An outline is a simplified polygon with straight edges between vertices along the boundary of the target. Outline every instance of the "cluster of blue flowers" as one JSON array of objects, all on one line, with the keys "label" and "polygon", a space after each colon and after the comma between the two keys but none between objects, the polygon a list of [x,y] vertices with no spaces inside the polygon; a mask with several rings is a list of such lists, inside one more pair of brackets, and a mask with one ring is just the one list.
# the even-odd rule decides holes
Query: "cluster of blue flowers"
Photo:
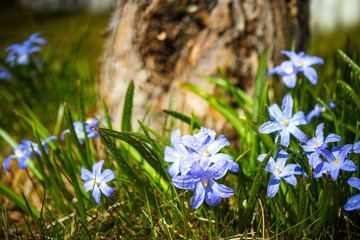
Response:
[{"label": "cluster of blue flowers", "polygon": [[[46,44],[46,40],[39,36],[42,32],[38,32],[33,34],[27,39],[22,43],[18,43],[11,45],[4,50],[9,53],[6,60],[10,67],[17,65],[28,65],[32,61],[36,67],[41,67],[42,63],[38,58],[34,58],[33,55],[35,52],[39,52],[42,48],[38,45],[42,45]],[[11,80],[13,77],[10,70],[0,66],[0,79]]]},{"label": "cluster of blue flowers", "polygon": [[[276,132],[275,143],[279,136],[281,137],[280,144],[286,147],[290,145],[290,134],[299,140],[308,158],[308,163],[310,167],[314,169],[313,174],[313,178],[318,178],[325,174],[329,174],[333,180],[337,180],[340,170],[352,172],[356,171],[357,167],[352,160],[347,158],[351,150],[356,153],[360,153],[360,141],[354,145],[350,144],[342,146],[333,146],[331,152],[327,149],[329,143],[337,142],[341,141],[341,137],[332,133],[325,138],[324,135],[324,123],[319,124],[316,129],[314,137],[308,140],[305,134],[296,126],[300,125],[309,124],[311,120],[315,115],[317,117],[327,109],[320,104],[316,104],[314,109],[305,117],[304,113],[300,111],[292,115],[293,105],[292,95],[288,94],[283,98],[282,109],[276,104],[271,105],[268,109],[271,120],[262,124],[258,129],[259,133],[267,134]],[[270,71],[268,75],[277,74],[281,75],[285,85],[292,89],[295,86],[297,73],[302,72],[310,81],[313,85],[317,83],[317,75],[315,69],[311,67],[314,64],[324,64],[321,58],[309,56],[302,52],[298,54],[288,51],[281,51],[292,60],[290,61],[285,61],[279,66]],[[297,181],[294,175],[298,174],[307,177],[298,164],[289,164],[285,166],[287,160],[289,156],[284,150],[281,150],[277,157],[276,161],[271,157],[264,171],[272,173],[268,186],[267,193],[269,197],[274,197],[278,191],[281,178],[290,184],[295,186]],[[357,194],[348,200],[344,208],[346,210],[352,210],[360,208],[360,194]],[[360,189],[360,180],[356,178],[351,178],[348,182],[351,186]],[[259,162],[263,160],[267,154],[261,154],[258,158]],[[327,106],[329,108],[335,108],[335,103],[329,102]],[[321,155],[326,160],[322,161]]]},{"label": "cluster of blue flowers", "polygon": [[[13,159],[17,159],[19,166],[20,169],[26,169],[28,165],[27,160],[28,156],[29,157],[34,160],[34,157],[32,149],[33,149],[36,154],[40,156],[41,156],[41,153],[38,145],[30,140],[24,139],[21,145],[20,143],[17,147],[13,149],[14,153],[15,154],[11,155],[4,160],[3,166],[6,171],[10,172],[10,166],[9,168],[10,163]],[[47,145],[46,145],[49,141],[56,140],[57,140],[57,136],[52,136],[48,138],[41,142],[41,144],[45,150],[46,152],[47,150]]]},{"label": "cluster of blue flowers", "polygon": [[[94,164],[91,172],[83,167],[81,170],[81,178],[85,181],[83,185],[86,192],[90,190],[92,191],[92,195],[98,205],[100,205],[100,198],[101,192],[108,197],[114,192],[115,188],[110,187],[105,184],[114,179],[115,175],[114,171],[107,169],[101,172],[102,165],[103,167],[104,160],[100,160],[100,161]],[[14,149],[14,154],[10,156],[4,160],[3,166],[6,171],[10,172],[10,161],[17,158],[19,169],[26,169],[28,165],[28,157],[33,160],[34,158],[32,148],[37,155],[42,156],[38,145],[30,140],[25,139]],[[104,119],[100,119],[96,117],[94,118],[88,118],[85,122],[85,130],[87,134],[89,139],[99,137],[99,133],[92,129],[99,127],[99,123],[100,121],[106,126]],[[77,136],[81,144],[85,143],[84,142],[85,134],[81,120],[73,123],[73,125]],[[59,139],[55,136],[51,136],[43,141],[41,143],[45,151],[47,151],[47,143],[50,141]],[[68,129],[63,131],[61,135],[61,139],[64,140],[64,136],[66,133],[70,134],[70,130]]]},{"label": "cluster of blue flowers", "polygon": [[317,74],[316,70],[311,65],[318,64],[325,64],[322,58],[310,56],[301,51],[298,55],[294,52],[290,51],[284,51],[280,52],[284,54],[291,59],[288,61],[283,62],[268,73],[268,75],[277,74],[282,76],[282,79],[286,86],[290,88],[294,88],[296,84],[297,77],[297,73],[303,73],[310,82],[315,85],[317,84]]},{"label": "cluster of blue flowers", "polygon": [[238,172],[238,165],[229,155],[218,152],[224,147],[230,145],[229,141],[222,135],[216,138],[216,132],[211,129],[202,127],[198,133],[193,135],[187,135],[181,136],[179,129],[176,129],[171,133],[170,140],[173,147],[167,146],[164,153],[164,161],[173,163],[166,170],[172,178],[172,182],[177,188],[184,189],[188,189],[195,192],[191,202],[191,208],[194,209],[200,207],[204,200],[211,206],[215,206],[219,204],[222,198],[230,197],[234,194],[234,190],[226,186],[215,181],[225,176],[228,170],[234,172]]}]

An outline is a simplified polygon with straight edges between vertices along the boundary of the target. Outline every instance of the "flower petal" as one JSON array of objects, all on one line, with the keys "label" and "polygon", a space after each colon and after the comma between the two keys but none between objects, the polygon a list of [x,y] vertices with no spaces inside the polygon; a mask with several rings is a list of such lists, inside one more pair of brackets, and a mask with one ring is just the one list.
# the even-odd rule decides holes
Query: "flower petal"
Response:
[{"label": "flower petal", "polygon": [[189,175],[184,175],[180,176],[176,176],[172,178],[172,182],[174,185],[176,187],[180,189],[188,189],[192,191],[194,191],[195,185],[195,178],[193,176]]},{"label": "flower petal", "polygon": [[278,122],[274,121],[270,121],[263,123],[259,128],[259,130],[258,128],[259,133],[268,134],[282,129],[282,127]]},{"label": "flower petal", "polygon": [[281,144],[287,147],[288,145],[289,147],[290,141],[290,132],[287,130],[282,130],[280,133],[281,141],[280,139],[280,144]]},{"label": "flower petal", "polygon": [[316,166],[317,165],[322,162],[323,162],[320,157],[320,154],[318,152],[314,152],[307,158],[309,159],[309,163],[310,167],[315,168]]},{"label": "flower petal", "polygon": [[324,127],[324,123],[320,123],[317,127],[315,133],[316,138],[319,139],[323,140],[324,139],[324,135],[323,131]]},{"label": "flower petal", "polygon": [[329,151],[326,149],[316,148],[316,151],[322,155],[328,162],[334,162],[336,159],[334,155]]},{"label": "flower petal", "polygon": [[295,113],[292,117],[289,122],[290,122],[294,125],[301,125],[308,124],[308,122],[303,112],[302,111],[298,111],[300,112]]},{"label": "flower petal", "polygon": [[272,175],[269,181],[267,192],[268,197],[270,197],[271,198],[275,196],[278,190],[280,185],[280,180],[282,179],[278,178],[277,178],[273,175]]},{"label": "flower petal", "polygon": [[101,170],[104,163],[104,160],[102,160],[98,161],[99,162],[93,164],[92,171],[95,177],[95,179],[100,178],[101,176]]},{"label": "flower petal", "polygon": [[16,159],[16,156],[15,155],[11,155],[5,159],[3,163],[3,166],[6,171],[10,172],[10,168],[9,167],[11,160]]},{"label": "flower petal", "polygon": [[332,179],[333,180],[337,180],[340,170],[340,168],[336,167],[331,167],[329,171],[330,175]]},{"label": "flower petal", "polygon": [[90,171],[84,167],[82,167],[81,172],[81,176],[80,176],[82,180],[87,181],[91,180],[94,181],[95,179],[95,174],[94,176],[93,172]]},{"label": "flower petal", "polygon": [[263,162],[263,161],[267,155],[268,154],[260,154],[257,159],[258,161]]},{"label": "flower petal", "polygon": [[331,133],[332,134],[329,134],[326,138],[325,142],[327,143],[332,142],[337,142],[341,141],[341,137],[335,134]]},{"label": "flower petal", "polygon": [[317,74],[316,70],[312,67],[309,67],[305,68],[303,72],[306,78],[314,85],[318,84],[317,83]]},{"label": "flower petal", "polygon": [[92,180],[88,180],[90,181],[82,182],[82,183],[85,190],[85,192],[87,192],[93,189],[94,187],[94,181]]},{"label": "flower petal", "polygon": [[201,181],[197,182],[194,195],[191,202],[191,209],[194,209],[200,207],[203,202],[205,198],[205,187]]},{"label": "flower petal", "polygon": [[221,149],[226,146],[230,145],[230,143],[227,138],[223,135],[220,135],[218,138],[211,143],[208,144],[207,148],[210,154],[214,154],[218,152]]},{"label": "flower petal", "polygon": [[114,179],[115,178],[115,174],[113,170],[109,169],[105,169],[101,174],[101,181],[106,183]]},{"label": "flower petal", "polygon": [[360,194],[355,194],[357,195],[352,196],[347,202],[344,207],[344,210],[349,211],[355,210],[360,208]]},{"label": "flower petal", "polygon": [[359,191],[360,189],[360,179],[358,178],[353,177],[349,179],[347,183],[351,186],[358,189]]},{"label": "flower petal", "polygon": [[307,141],[307,139],[305,133],[296,127],[291,125],[291,126],[288,127],[288,131],[294,136],[298,139],[300,140],[300,142],[306,143]]},{"label": "flower petal", "polygon": [[296,78],[296,73],[292,73],[294,74],[284,75],[283,74],[282,79],[285,85],[289,88],[294,88],[296,84],[297,76]]},{"label": "flower petal", "polygon": [[27,154],[22,157],[18,158],[18,161],[19,169],[26,169],[28,165],[27,160],[27,159],[30,154],[31,153]]},{"label": "flower petal", "polygon": [[295,176],[293,175],[290,175],[283,177],[284,180],[290,184],[294,186],[298,185],[297,184],[297,180]]},{"label": "flower petal", "polygon": [[228,155],[223,153],[218,153],[214,155],[208,159],[212,162],[217,163],[215,162],[223,161],[223,160],[227,162],[229,170],[233,172],[237,172],[239,168],[238,164]]},{"label": "flower petal", "polygon": [[341,160],[344,160],[346,158],[352,147],[352,144],[346,144],[348,145],[344,145],[340,150],[338,156]]},{"label": "flower petal", "polygon": [[212,183],[208,185],[211,187],[215,194],[221,198],[227,198],[233,195],[235,191],[232,189],[222,184],[220,184],[212,180],[208,183]]},{"label": "flower petal", "polygon": [[292,115],[293,105],[293,99],[291,95],[289,94],[287,94],[283,99],[282,103],[282,107],[283,115],[285,119],[290,119]]},{"label": "flower petal", "polygon": [[276,103],[275,103],[268,107],[268,109],[269,113],[272,118],[277,121],[283,121],[284,116],[282,112]]},{"label": "flower petal", "polygon": [[353,152],[358,153],[360,153],[360,141],[358,141],[358,142],[354,144],[353,148]]},{"label": "flower petal", "polygon": [[92,192],[92,196],[95,200],[98,205],[101,205],[100,200],[101,193],[99,187],[98,187],[95,185]]},{"label": "flower petal", "polygon": [[169,173],[170,177],[173,177],[179,174],[180,172],[179,166],[180,162],[181,161],[176,161],[178,162],[175,162],[167,167],[166,171]]},{"label": "flower petal", "polygon": [[107,197],[110,197],[111,195],[116,189],[107,185],[105,182],[102,182],[100,185],[100,189],[103,194]]},{"label": "flower petal", "polygon": [[346,159],[345,160],[341,168],[341,170],[348,171],[353,172],[351,171],[355,171],[357,170],[357,166],[355,165],[353,161]]}]

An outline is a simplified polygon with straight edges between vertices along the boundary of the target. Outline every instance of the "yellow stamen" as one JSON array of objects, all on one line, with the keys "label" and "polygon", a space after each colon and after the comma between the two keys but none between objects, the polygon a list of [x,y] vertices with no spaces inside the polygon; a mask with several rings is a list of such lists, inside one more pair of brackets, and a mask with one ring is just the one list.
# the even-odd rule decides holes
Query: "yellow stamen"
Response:
[{"label": "yellow stamen", "polygon": [[339,163],[338,159],[336,159],[335,162],[336,164]]},{"label": "yellow stamen", "polygon": [[95,179],[93,182],[94,185],[98,184],[98,183]]},{"label": "yellow stamen", "polygon": [[302,65],[302,61],[300,59],[299,61],[299,65]]},{"label": "yellow stamen", "polygon": [[206,187],[208,184],[208,182],[207,181],[203,181],[203,185]]},{"label": "yellow stamen", "polygon": [[185,158],[183,157],[185,156],[180,156],[181,159]]},{"label": "yellow stamen", "polygon": [[319,147],[320,145],[320,143],[316,143],[316,147]]},{"label": "yellow stamen", "polygon": [[18,155],[23,153],[22,152],[21,150],[17,150],[17,152],[16,152]]},{"label": "yellow stamen", "polygon": [[209,154],[209,150],[207,148],[205,151],[206,154]]},{"label": "yellow stamen", "polygon": [[281,170],[278,168],[275,170],[278,172]]},{"label": "yellow stamen", "polygon": [[288,121],[284,120],[283,123],[284,125],[288,124]]}]

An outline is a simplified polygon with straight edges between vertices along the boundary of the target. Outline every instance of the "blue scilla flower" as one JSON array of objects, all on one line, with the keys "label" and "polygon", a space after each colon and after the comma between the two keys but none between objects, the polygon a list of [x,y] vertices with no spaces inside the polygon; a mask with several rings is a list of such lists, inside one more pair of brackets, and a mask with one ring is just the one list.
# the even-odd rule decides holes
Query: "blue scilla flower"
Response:
[{"label": "blue scilla flower", "polygon": [[183,174],[187,172],[194,162],[200,161],[200,165],[205,166],[211,164],[211,163],[216,164],[216,163],[224,160],[228,163],[228,167],[230,171],[234,172],[238,172],[238,165],[229,155],[222,153],[217,153],[224,147],[230,145],[230,143],[224,135],[220,135],[216,140],[216,132],[213,130],[208,128],[202,127],[198,133],[192,136],[190,135],[186,135],[182,137],[182,142],[189,150],[189,154],[184,157],[180,165],[180,172]]},{"label": "blue scilla flower", "polygon": [[[83,144],[85,139],[85,135],[83,127],[81,120],[80,121],[74,122],[73,125],[77,136],[81,144]],[[93,129],[89,123],[87,122],[85,122],[85,130],[89,139],[93,139],[94,138],[99,137],[99,133]],[[66,130],[64,130],[61,135],[61,139],[64,140],[64,136],[66,133],[70,134],[70,130],[68,129]]]},{"label": "blue scilla flower", "polygon": [[[347,202],[344,207],[344,210],[349,211],[355,210],[360,208],[360,194],[355,194],[357,195],[352,196]],[[360,190],[360,179],[358,178],[353,178],[355,177],[351,178],[350,178],[347,183],[351,186]]]},{"label": "blue scilla flower", "polygon": [[346,159],[346,158],[350,151],[352,147],[352,144],[347,144],[347,145],[340,147],[332,147],[332,152],[331,152],[326,149],[319,148],[315,150],[320,153],[327,161],[328,162],[323,162],[318,164],[315,168],[314,174],[314,178],[318,178],[322,176],[322,174],[327,173],[329,173],[332,179],[335,180],[337,179],[339,174],[340,170],[348,171],[352,172],[357,170],[357,166],[354,164],[352,160]]},{"label": "blue scilla flower", "polygon": [[[326,110],[326,108],[320,104],[315,104],[315,105],[314,109],[309,112],[309,113],[306,117],[306,118],[308,122],[309,124],[311,120],[314,117],[319,117],[321,113],[325,112]],[[335,103],[331,102],[330,102],[326,105],[330,108],[335,108]]]},{"label": "blue scilla flower", "polygon": [[5,51],[9,51],[9,54],[6,60],[12,66],[16,63],[20,65],[25,65],[29,64],[31,56],[34,52],[39,52],[42,48],[33,44],[38,44],[42,45],[46,43],[45,39],[38,36],[42,33],[40,32],[32,34],[27,40],[26,40],[21,44],[14,44],[6,48]]},{"label": "blue scilla flower", "polygon": [[174,163],[170,165],[167,169],[167,171],[171,177],[173,177],[179,174],[180,170],[180,163],[187,157],[188,153],[188,151],[184,145],[182,144],[181,139],[180,129],[176,129],[171,133],[170,140],[173,147],[167,146],[165,147],[164,154],[164,159],[166,162],[170,162]]},{"label": "blue scilla flower", "polygon": [[290,61],[285,61],[278,66],[271,70],[267,75],[277,74],[282,76],[283,81],[288,88],[294,88],[296,84],[296,74],[302,72],[305,76],[312,84],[317,85],[317,75],[316,70],[311,65],[318,64],[322,64],[325,62],[321,58],[317,57],[310,56],[301,51],[298,55],[292,51],[286,51],[284,50],[280,52],[290,58]]},{"label": "blue scilla flower", "polygon": [[281,144],[285,146],[289,146],[290,142],[290,133],[297,138],[302,142],[306,142],[307,140],[306,135],[299,129],[295,126],[300,125],[307,124],[307,121],[303,112],[300,111],[292,115],[293,105],[293,99],[291,95],[287,94],[284,98],[282,104],[282,112],[277,104],[273,104],[268,108],[270,116],[274,120],[263,123],[258,129],[259,133],[263,133],[268,134],[273,132],[277,132],[275,140],[276,143],[279,135],[281,136]]},{"label": "blue scilla flower", "polygon": [[227,198],[233,195],[235,191],[232,189],[222,184],[217,183],[215,180],[219,179],[224,176],[228,169],[228,163],[225,159],[216,164],[203,166],[199,160],[193,163],[186,175],[181,175],[173,177],[172,180],[173,184],[178,188],[183,189],[188,189],[194,191],[194,195],[191,201],[191,208],[194,209],[200,207],[204,200],[205,200],[208,205],[215,206],[219,204],[222,198]]},{"label": "blue scilla flower", "polygon": [[331,142],[337,142],[341,141],[341,137],[337,135],[332,133],[327,136],[325,140],[324,139],[324,131],[323,133],[324,127],[324,123],[322,123],[317,126],[315,133],[315,137],[307,141],[306,145],[303,146],[304,151],[308,154],[309,162],[310,167],[314,167],[318,164],[322,162],[319,152],[317,152],[317,149],[325,149],[329,146],[327,144]]},{"label": "blue scilla flower", "polygon": [[0,79],[11,80],[13,77],[10,71],[9,70],[4,68],[0,66]]},{"label": "blue scilla flower", "polygon": [[[304,173],[298,164],[289,164],[285,166],[287,160],[289,156],[283,149],[279,152],[276,162],[271,156],[264,171],[269,172],[273,174],[270,178],[268,186],[267,194],[270,198],[274,197],[277,193],[279,188],[281,179],[283,179],[291,185],[296,186],[297,182],[296,178],[293,174],[302,174]],[[260,154],[257,160],[262,162],[266,156],[266,154]]]},{"label": "blue scilla flower", "polygon": [[354,144],[353,148],[353,152],[358,153],[360,153],[360,141],[358,141],[358,142]]},{"label": "blue scilla flower", "polygon": [[[41,156],[41,153],[38,145],[30,140],[24,139],[21,144],[20,144],[14,149],[13,149],[15,154],[10,156],[4,160],[3,166],[6,171],[10,172],[10,167],[9,167],[11,160],[16,159],[17,159],[19,166],[20,169],[26,169],[28,164],[27,163],[27,158],[29,157],[32,159],[34,159],[32,148],[34,149],[35,153]],[[41,142],[41,143],[45,151],[47,151],[47,145],[46,145],[49,141],[56,140],[57,140],[57,136],[52,136]]]},{"label": "blue scilla flower", "polygon": [[102,167],[104,163],[104,160],[100,160],[100,161],[94,164],[93,163],[92,172],[87,169],[83,167],[82,166],[81,173],[81,179],[86,181],[82,183],[85,190],[85,192],[92,191],[92,196],[95,200],[98,205],[101,205],[100,200],[101,193],[103,193],[106,197],[110,197],[111,195],[115,190],[115,188],[109,187],[106,183],[114,179],[115,175],[114,171],[107,169],[102,172],[101,171]]}]

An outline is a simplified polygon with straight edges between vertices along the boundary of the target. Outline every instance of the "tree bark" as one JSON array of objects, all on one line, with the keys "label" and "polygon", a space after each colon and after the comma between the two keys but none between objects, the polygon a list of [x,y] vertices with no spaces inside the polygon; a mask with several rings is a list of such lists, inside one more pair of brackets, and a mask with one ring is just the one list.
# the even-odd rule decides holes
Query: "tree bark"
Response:
[{"label": "tree bark", "polygon": [[[100,77],[100,91],[107,103],[113,118],[120,122],[123,102],[127,86],[132,79],[135,83],[135,88],[133,120],[142,119],[147,111],[151,107],[146,123],[159,130],[163,121],[161,110],[169,108],[170,100],[174,100],[179,111],[189,115],[191,111],[204,120],[207,126],[218,130],[225,126],[226,122],[218,116],[206,102],[193,94],[182,90],[177,87],[177,83],[186,82],[195,84],[212,92],[216,91],[215,87],[200,79],[201,75],[217,75],[217,67],[222,68],[233,83],[252,94],[255,76],[257,71],[260,54],[268,46],[271,50],[268,65],[269,69],[280,63],[284,58],[280,51],[295,45],[297,51],[305,49],[308,35],[308,0],[200,0],[196,1],[186,0],[123,0],[118,3],[110,24],[105,52],[103,56]],[[172,98],[176,93],[176,99]]]}]

